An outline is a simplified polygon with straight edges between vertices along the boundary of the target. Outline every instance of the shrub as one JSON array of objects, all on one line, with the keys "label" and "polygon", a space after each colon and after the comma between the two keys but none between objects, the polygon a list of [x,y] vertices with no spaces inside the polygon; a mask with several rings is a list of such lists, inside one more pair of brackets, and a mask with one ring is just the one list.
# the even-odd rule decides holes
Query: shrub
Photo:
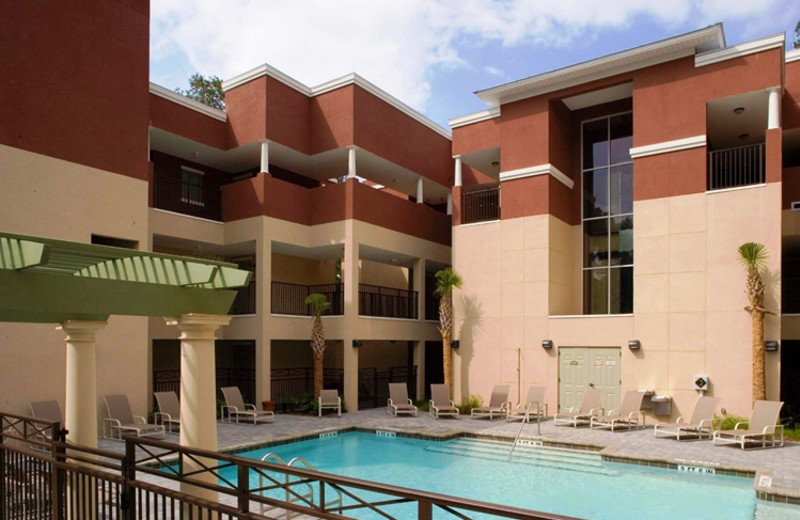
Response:
[{"label": "shrub", "polygon": [[473,394],[470,395],[468,400],[457,406],[461,414],[469,414],[471,409],[479,407],[482,405],[483,401],[481,397]]}]

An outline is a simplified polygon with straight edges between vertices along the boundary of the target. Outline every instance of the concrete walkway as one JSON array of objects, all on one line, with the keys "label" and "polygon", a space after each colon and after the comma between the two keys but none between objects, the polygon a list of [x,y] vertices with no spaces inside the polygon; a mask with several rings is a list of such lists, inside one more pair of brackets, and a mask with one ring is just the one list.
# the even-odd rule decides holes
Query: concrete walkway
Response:
[{"label": "concrete walkway", "polygon": [[[648,461],[653,464],[684,464],[711,467],[750,473],[765,472],[773,478],[770,488],[757,488],[765,493],[790,497],[800,504],[800,443],[787,442],[783,448],[741,450],[732,446],[715,446],[708,440],[679,442],[669,439],[655,438],[652,425],[643,430],[614,432],[585,428],[556,427],[550,418],[541,423],[541,436],[537,435],[537,423],[525,424],[521,438],[531,439],[540,438],[546,443],[562,443],[599,449],[606,455]],[[218,423],[219,451],[239,450],[251,446],[354,427],[372,430],[385,429],[415,436],[432,437],[446,437],[465,434],[507,439],[510,443],[520,430],[520,422],[507,422],[503,419],[487,420],[463,416],[458,419],[444,418],[437,420],[422,411],[418,417],[404,416],[392,417],[383,408],[343,414],[341,418],[332,413],[320,417],[303,415],[277,414],[274,423],[255,425]],[[124,450],[123,442],[101,440],[101,447],[115,451]],[[166,440],[177,442],[178,434],[168,434]]]}]

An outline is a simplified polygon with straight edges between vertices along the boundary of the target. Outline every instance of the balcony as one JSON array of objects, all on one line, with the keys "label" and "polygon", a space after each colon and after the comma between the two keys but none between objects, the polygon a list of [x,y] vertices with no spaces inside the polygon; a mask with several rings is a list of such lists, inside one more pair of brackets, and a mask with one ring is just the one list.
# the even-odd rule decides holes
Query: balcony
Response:
[{"label": "balcony", "polygon": [[710,191],[765,183],[765,146],[763,142],[758,144],[708,152],[708,184],[707,189]]},{"label": "balcony", "polygon": [[322,314],[326,316],[339,316],[343,314],[343,284],[329,284],[305,285],[273,281],[271,295],[271,314],[306,316],[313,316],[312,306],[305,303],[305,299],[310,295],[316,293],[323,294],[330,304],[329,308]]},{"label": "balcony", "polygon": [[230,310],[228,314],[235,315],[250,315],[256,313],[256,292],[255,281],[251,281],[249,285],[238,289],[237,294]]},{"label": "balcony", "polygon": [[462,224],[465,224],[496,220],[500,219],[500,187],[464,193],[462,196]]},{"label": "balcony", "polygon": [[161,175],[153,175],[153,207],[173,212],[217,221],[221,221],[221,194],[219,189],[205,186],[192,185],[179,178],[169,177]]},{"label": "balcony", "polygon": [[364,284],[359,284],[359,315],[364,316],[411,319],[417,319],[418,315],[417,306],[419,292],[387,287]]}]

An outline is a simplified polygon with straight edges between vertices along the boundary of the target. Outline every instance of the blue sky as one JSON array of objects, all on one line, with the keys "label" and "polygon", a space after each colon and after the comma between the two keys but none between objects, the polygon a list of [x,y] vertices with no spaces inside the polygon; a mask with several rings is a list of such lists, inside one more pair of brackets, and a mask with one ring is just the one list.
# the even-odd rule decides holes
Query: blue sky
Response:
[{"label": "blue sky", "polygon": [[588,60],[700,28],[723,21],[727,45],[785,32],[789,48],[794,40],[795,25],[800,18],[800,2],[783,0],[669,0],[664,2],[632,0],[340,0],[152,0],[151,9],[150,80],[169,89],[186,88],[188,76],[196,72],[228,79],[266,62],[310,87],[355,72],[446,128],[448,119],[485,109],[485,105],[473,95],[474,91]]}]

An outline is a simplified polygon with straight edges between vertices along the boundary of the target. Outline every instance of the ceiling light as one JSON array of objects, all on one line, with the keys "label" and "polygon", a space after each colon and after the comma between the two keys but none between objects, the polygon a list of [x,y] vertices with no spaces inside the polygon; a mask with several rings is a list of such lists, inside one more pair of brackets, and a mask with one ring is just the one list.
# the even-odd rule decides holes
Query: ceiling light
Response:
[{"label": "ceiling light", "polygon": [[491,164],[494,167],[498,167],[500,165],[499,161],[492,161]]},{"label": "ceiling light", "polygon": [[743,113],[745,110],[745,108],[743,107],[738,107],[734,109],[733,112],[738,115]]}]

